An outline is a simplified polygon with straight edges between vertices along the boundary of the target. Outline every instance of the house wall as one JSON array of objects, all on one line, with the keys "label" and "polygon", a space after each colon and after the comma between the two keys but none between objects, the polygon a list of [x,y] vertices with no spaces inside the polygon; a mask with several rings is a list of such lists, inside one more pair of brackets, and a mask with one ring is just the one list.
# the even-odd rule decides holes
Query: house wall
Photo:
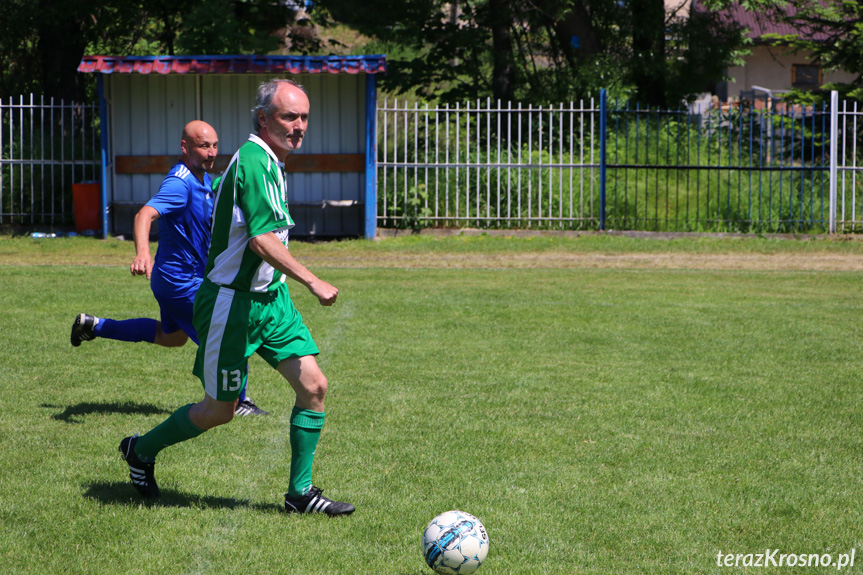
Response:
[{"label": "house wall", "polygon": [[691,0],[664,0],[664,5],[667,16],[671,16],[678,19],[688,19],[691,8]]},{"label": "house wall", "polygon": [[[225,162],[253,131],[250,112],[258,85],[273,76],[250,74],[201,75],[185,74],[113,74],[106,79],[110,119],[110,157],[176,155],[179,160],[182,127],[190,120],[201,119],[213,125],[219,135],[221,160]],[[362,154],[365,150],[365,74],[307,74],[294,77],[307,89],[311,104],[310,122],[303,146],[296,154]],[[297,225],[293,232],[297,235],[363,235],[364,174],[356,172],[288,173],[289,207]],[[131,235],[134,215],[158,190],[164,174],[118,173],[112,160],[108,196],[111,231],[115,234]],[[322,207],[323,200],[356,200],[360,205],[346,208]]]},{"label": "house wall", "polygon": [[[782,48],[763,46],[754,46],[751,55],[747,56],[745,66],[733,67],[728,70],[728,75],[733,79],[726,84],[727,93],[719,93],[720,98],[739,98],[742,91],[751,91],[753,85],[779,92],[792,90],[792,66],[811,63],[811,52],[802,52],[792,55],[786,54]],[[822,83],[837,82],[850,82],[856,76],[843,72],[822,73]]]}]

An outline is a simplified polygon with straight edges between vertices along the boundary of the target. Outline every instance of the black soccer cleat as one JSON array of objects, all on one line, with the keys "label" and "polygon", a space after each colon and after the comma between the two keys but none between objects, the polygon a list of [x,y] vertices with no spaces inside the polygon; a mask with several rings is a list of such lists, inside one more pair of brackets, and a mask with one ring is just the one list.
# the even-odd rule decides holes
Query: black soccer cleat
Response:
[{"label": "black soccer cleat", "polygon": [[270,412],[264,410],[258,407],[251,398],[247,398],[243,401],[238,403],[234,414],[238,416],[261,415],[263,416],[270,415]]},{"label": "black soccer cleat", "polygon": [[79,347],[82,341],[89,341],[95,339],[94,328],[98,322],[98,318],[87,314],[81,313],[76,318],[72,327],[70,339],[72,346]]},{"label": "black soccer cleat", "polygon": [[312,486],[306,495],[295,499],[290,498],[285,493],[285,511],[288,513],[322,513],[330,516],[349,515],[355,511],[355,507],[348,503],[334,501],[322,496],[322,489]]},{"label": "black soccer cleat", "polygon": [[155,498],[160,497],[160,492],[154,477],[154,462],[142,462],[133,450],[138,438],[137,433],[135,436],[127,437],[122,440],[119,446],[119,450],[123,458],[127,463],[129,467],[129,476],[133,485],[140,495],[146,499]]}]

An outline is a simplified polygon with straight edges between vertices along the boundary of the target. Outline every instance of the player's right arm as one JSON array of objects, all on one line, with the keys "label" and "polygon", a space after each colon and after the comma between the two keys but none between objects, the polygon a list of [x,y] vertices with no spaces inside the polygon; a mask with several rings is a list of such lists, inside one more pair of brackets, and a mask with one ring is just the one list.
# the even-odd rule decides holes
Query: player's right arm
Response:
[{"label": "player's right arm", "polygon": [[150,244],[149,239],[152,223],[160,217],[158,211],[149,205],[144,205],[136,215],[134,221],[133,235],[136,249],[136,255],[130,267],[131,275],[145,275],[148,280],[151,276],[153,264],[150,248]]},{"label": "player's right arm", "polygon": [[338,289],[330,284],[320,279],[293,257],[285,246],[272,231],[249,239],[249,248],[273,267],[296,281],[307,287],[323,306],[329,306],[334,304],[338,295]]}]

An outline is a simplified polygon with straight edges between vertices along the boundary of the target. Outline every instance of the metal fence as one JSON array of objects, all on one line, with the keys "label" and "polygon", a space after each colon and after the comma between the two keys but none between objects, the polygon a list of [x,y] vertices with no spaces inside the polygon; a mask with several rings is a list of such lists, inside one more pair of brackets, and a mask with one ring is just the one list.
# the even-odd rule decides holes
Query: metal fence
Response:
[{"label": "metal fence", "polygon": [[838,95],[833,91],[831,102],[830,143],[829,157],[830,173],[831,219],[834,223],[829,231],[863,232],[863,109],[858,102],[838,101]]},{"label": "metal fence", "polygon": [[[668,231],[731,231],[754,232],[829,231],[831,223],[841,231],[863,231],[863,205],[860,201],[861,133],[856,102],[817,109],[787,106],[775,99],[663,111],[606,101],[604,92],[599,99],[548,108],[477,101],[463,107],[432,107],[385,101],[378,111],[378,224],[383,227],[423,227],[427,226],[556,229],[614,229]],[[842,151],[830,154],[831,141]],[[831,178],[831,163],[838,164]],[[831,184],[839,190],[831,197]],[[834,219],[831,206],[839,207]]]},{"label": "metal fence", "polygon": [[598,112],[593,100],[550,108],[493,104],[488,100],[455,107],[406,106],[386,101],[378,110],[378,222],[382,227],[463,226],[515,228],[524,227],[561,227],[569,229],[586,229],[595,226],[599,218],[599,193]]},{"label": "metal fence", "polygon": [[40,99],[31,94],[26,100],[24,95],[17,98],[0,99],[0,223],[27,225],[69,225],[73,220],[72,184],[99,179],[100,161],[99,105]]},{"label": "metal fence", "polygon": [[[706,231],[814,231],[863,232],[863,109],[858,102],[840,102],[835,92],[830,105],[817,109],[785,106],[779,99],[755,100],[739,104],[675,110],[644,109],[607,101],[603,92],[600,98],[547,107],[493,103],[489,100],[441,107],[385,101],[378,109],[378,191],[377,224],[382,227],[471,227],[499,229]],[[0,101],[0,224],[69,225],[73,220],[72,184],[98,179],[101,168],[98,105],[49,101],[32,96]]]},{"label": "metal fence", "polygon": [[826,122],[829,116],[826,109],[814,110],[805,108],[773,106],[755,109],[743,102],[738,105],[690,110],[646,110],[615,107],[608,114],[609,128],[605,137],[607,175],[605,225],[612,228],[663,231],[690,231],[789,232],[827,229],[829,222]]}]

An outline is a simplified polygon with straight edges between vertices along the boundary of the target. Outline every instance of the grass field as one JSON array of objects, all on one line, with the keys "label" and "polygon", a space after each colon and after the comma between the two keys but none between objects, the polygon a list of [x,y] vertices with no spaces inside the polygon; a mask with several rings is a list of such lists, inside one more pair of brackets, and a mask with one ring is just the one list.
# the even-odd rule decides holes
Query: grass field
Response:
[{"label": "grass field", "polygon": [[[69,346],[69,327],[79,311],[115,318],[155,316],[157,308],[145,280],[128,276],[133,244],[116,240],[0,238],[1,364],[6,374],[0,416],[0,573],[130,573],[427,574],[418,543],[426,523],[436,514],[455,507],[477,515],[488,529],[492,548],[480,574],[573,574],[863,573],[863,435],[861,431],[863,348],[863,241],[680,238],[668,240],[589,235],[582,237],[424,237],[291,245],[298,258],[342,291],[335,307],[323,308],[295,283],[291,291],[321,349],[320,362],[330,381],[326,425],[317,451],[314,480],[332,497],[353,502],[358,511],[349,518],[299,517],[280,513],[289,465],[288,420],[292,398],[281,378],[257,357],[251,362],[250,395],[273,417],[242,418],[161,453],[156,471],[164,497],[143,504],[129,483],[116,446],[124,435],[149,430],[179,406],[202,398],[201,386],[191,374],[194,345],[174,350],[102,340]],[[716,554],[758,554],[770,549],[782,554],[856,554],[854,567],[718,567]]]}]

